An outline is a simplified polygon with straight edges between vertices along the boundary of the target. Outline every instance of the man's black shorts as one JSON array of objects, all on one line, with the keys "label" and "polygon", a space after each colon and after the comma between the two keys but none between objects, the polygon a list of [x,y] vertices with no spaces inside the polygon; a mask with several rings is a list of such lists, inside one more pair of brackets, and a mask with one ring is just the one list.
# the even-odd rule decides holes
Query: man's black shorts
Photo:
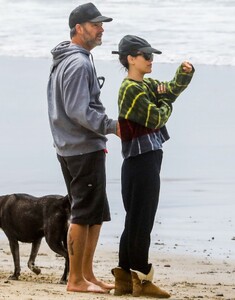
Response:
[{"label": "man's black shorts", "polygon": [[106,153],[103,150],[99,151],[81,155],[66,157],[62,157],[57,155],[61,165],[62,170],[69,194],[71,198],[71,223],[78,224],[85,224],[89,225],[100,224],[105,221],[110,221],[110,212],[106,192],[106,182],[105,159]]}]

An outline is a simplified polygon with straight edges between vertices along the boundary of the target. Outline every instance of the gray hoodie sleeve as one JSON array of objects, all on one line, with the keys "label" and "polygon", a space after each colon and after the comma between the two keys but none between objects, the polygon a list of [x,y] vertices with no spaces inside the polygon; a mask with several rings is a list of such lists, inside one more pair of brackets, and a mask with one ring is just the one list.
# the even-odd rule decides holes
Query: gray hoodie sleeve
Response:
[{"label": "gray hoodie sleeve", "polygon": [[96,133],[104,135],[111,133],[116,133],[117,121],[108,118],[105,112],[105,109],[100,100],[100,90],[97,79],[92,66],[88,57],[84,57],[80,56],[80,58],[73,61],[67,68],[64,73],[63,81],[64,105],[67,116],[75,123],[73,124],[78,124]]}]

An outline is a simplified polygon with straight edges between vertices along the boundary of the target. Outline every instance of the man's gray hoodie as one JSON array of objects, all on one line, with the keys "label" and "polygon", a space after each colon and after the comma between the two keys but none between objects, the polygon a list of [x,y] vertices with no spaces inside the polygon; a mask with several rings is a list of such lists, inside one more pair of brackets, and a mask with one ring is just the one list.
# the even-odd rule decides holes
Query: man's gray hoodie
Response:
[{"label": "man's gray hoodie", "polygon": [[48,106],[49,120],[55,147],[58,154],[62,156],[73,156],[98,151],[106,148],[106,144],[107,138],[104,136],[110,133],[116,133],[116,129],[117,121],[108,118],[105,113],[105,109],[100,100],[100,89],[95,71],[89,58],[90,52],[79,46],[66,42],[62,42],[51,51],[53,57],[53,61],[47,89]]}]

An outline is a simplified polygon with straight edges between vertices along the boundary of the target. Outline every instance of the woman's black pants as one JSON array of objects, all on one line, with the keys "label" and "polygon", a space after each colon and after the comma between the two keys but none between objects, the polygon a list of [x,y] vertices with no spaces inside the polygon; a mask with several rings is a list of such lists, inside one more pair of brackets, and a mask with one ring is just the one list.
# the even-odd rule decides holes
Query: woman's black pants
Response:
[{"label": "woman's black pants", "polygon": [[148,274],[151,268],[151,264],[148,263],[149,250],[150,244],[151,234],[158,205],[160,188],[160,172],[162,160],[162,150],[156,150],[123,160],[121,177],[123,202],[126,214],[124,230],[121,236],[119,250],[119,266],[125,270],[137,270],[145,274]]}]

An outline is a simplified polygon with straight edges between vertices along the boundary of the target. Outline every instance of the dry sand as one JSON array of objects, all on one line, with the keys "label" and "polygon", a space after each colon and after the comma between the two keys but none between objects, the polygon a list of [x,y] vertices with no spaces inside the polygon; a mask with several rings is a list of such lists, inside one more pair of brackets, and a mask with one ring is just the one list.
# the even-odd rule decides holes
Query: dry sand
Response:
[{"label": "dry sand", "polygon": [[[206,256],[204,257],[196,255],[181,255],[172,253],[168,253],[162,250],[158,253],[151,253],[151,257],[155,270],[154,282],[158,285],[171,293],[171,299],[208,299],[235,300],[235,261],[229,258],[222,260],[216,260]],[[43,299],[47,300],[58,299],[117,299],[118,297],[114,296],[112,291],[107,295],[102,295],[91,293],[67,293],[66,286],[58,283],[63,272],[64,260],[49,249],[44,240],[41,247],[36,261],[37,265],[41,267],[41,274],[37,276],[30,271],[27,267],[27,262],[30,250],[30,244],[20,244],[21,262],[21,268],[22,272],[19,281],[14,281],[7,279],[13,270],[13,263],[11,254],[7,239],[2,239],[0,249],[1,262],[0,279],[0,300],[7,299],[14,299],[34,300]],[[110,270],[116,266],[117,258],[117,252],[111,248],[109,249],[105,246],[99,245],[96,253],[94,265],[96,276],[108,282],[113,282],[113,277]],[[120,299],[131,299],[131,295],[119,297]]]}]

